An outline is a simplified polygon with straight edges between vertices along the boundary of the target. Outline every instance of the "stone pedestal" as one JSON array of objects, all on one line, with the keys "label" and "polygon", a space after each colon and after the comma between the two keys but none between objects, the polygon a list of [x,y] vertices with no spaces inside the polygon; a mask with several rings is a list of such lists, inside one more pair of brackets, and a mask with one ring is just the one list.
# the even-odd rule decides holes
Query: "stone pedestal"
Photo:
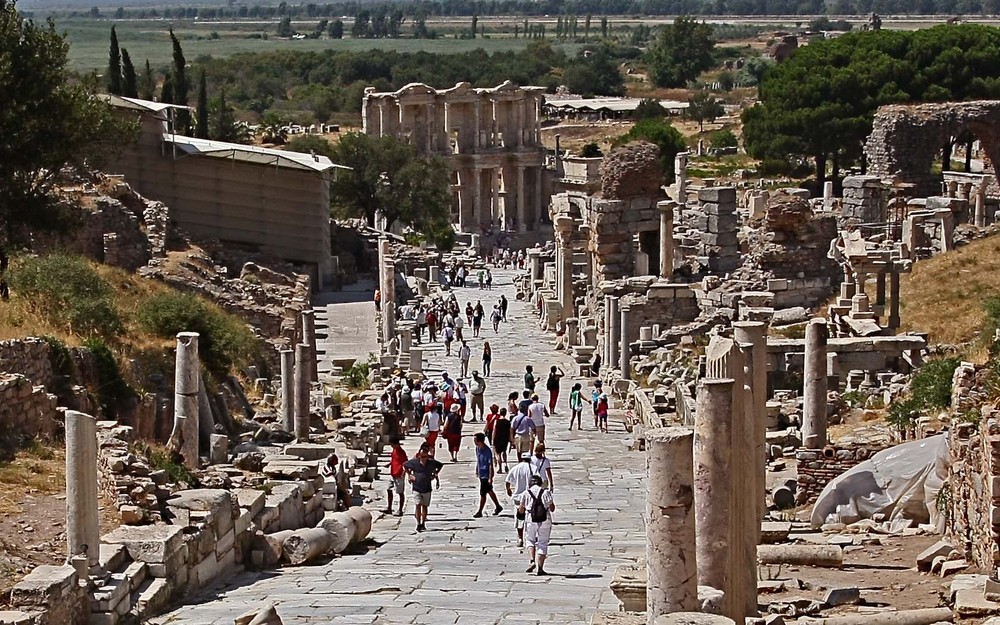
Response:
[{"label": "stone pedestal", "polygon": [[190,469],[197,469],[199,465],[199,401],[200,375],[200,361],[198,353],[199,333],[183,332],[176,336],[175,373],[174,431],[170,439],[179,443],[178,448],[183,459],[184,465]]},{"label": "stone pedestal", "polygon": [[579,320],[573,316],[565,320],[566,327],[567,345],[572,346],[579,344],[579,334],[578,330],[579,324]]},{"label": "stone pedestal", "polygon": [[440,284],[440,269],[438,265],[433,265],[428,268],[428,282],[432,284]]},{"label": "stone pedestal", "polygon": [[309,349],[307,345],[297,344],[295,351],[295,403],[294,434],[298,442],[309,442],[310,411],[310,386],[308,368]]},{"label": "stone pedestal", "polygon": [[827,443],[827,349],[828,329],[824,319],[814,319],[807,323],[805,341],[804,382],[804,393],[802,435],[803,447],[810,449],[822,449]]},{"label": "stone pedestal", "polygon": [[659,252],[660,267],[659,265],[659,276],[664,278],[671,279],[673,274],[673,266],[674,244],[673,234],[674,218],[674,209],[675,203],[668,201],[661,201],[656,205],[660,211]]},{"label": "stone pedestal", "polygon": [[284,430],[290,433],[294,432],[295,381],[294,374],[295,352],[290,349],[282,349],[279,353],[280,357],[282,398],[281,409],[282,425]]},{"label": "stone pedestal", "polygon": [[646,500],[647,542],[646,546],[647,568],[647,624],[652,625],[658,616],[679,611],[693,611],[698,609],[695,517],[694,512],[693,433],[689,428],[655,428],[646,432],[647,495]]},{"label": "stone pedestal", "polygon": [[733,415],[732,399],[734,383],[732,379],[706,378],[700,382],[697,392],[697,408],[694,437],[694,497],[697,528],[696,543],[699,585],[709,586],[726,592],[723,613],[729,615],[732,611],[731,606],[729,571],[732,558],[731,529],[734,513],[731,507],[731,489],[734,476],[730,461],[735,442],[732,437],[732,423],[742,415]]},{"label": "stone pedestal", "polygon": [[74,556],[85,556],[90,573],[98,573],[100,549],[98,478],[97,466],[98,456],[98,447],[96,433],[96,420],[93,416],[67,409],[65,417],[67,529],[68,554],[70,558]]},{"label": "stone pedestal", "polygon": [[766,203],[767,197],[762,194],[755,194],[750,197],[749,204],[749,218],[752,220],[763,218],[766,213]]},{"label": "stone pedestal", "polygon": [[422,372],[423,352],[422,348],[415,347],[410,349],[409,370],[412,372]]}]

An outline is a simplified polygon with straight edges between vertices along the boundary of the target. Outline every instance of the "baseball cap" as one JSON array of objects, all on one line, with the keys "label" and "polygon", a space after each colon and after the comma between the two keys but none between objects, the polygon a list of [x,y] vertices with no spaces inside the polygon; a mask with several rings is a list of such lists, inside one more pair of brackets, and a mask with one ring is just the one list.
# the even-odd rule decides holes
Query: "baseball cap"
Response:
[{"label": "baseball cap", "polygon": [[529,452],[522,452],[520,456],[521,459],[530,459],[531,457],[531,453]]}]

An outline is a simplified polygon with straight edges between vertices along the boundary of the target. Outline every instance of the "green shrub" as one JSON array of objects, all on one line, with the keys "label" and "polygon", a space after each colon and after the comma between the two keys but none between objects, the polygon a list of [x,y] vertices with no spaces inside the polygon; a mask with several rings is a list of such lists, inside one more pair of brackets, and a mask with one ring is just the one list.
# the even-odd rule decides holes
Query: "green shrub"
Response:
[{"label": "green shrub", "polygon": [[710,143],[713,148],[733,148],[738,147],[739,144],[738,139],[732,131],[728,129],[724,129],[713,132],[710,136]]},{"label": "green shrub", "polygon": [[377,366],[377,359],[373,353],[369,353],[367,362],[355,362],[351,367],[344,371],[343,378],[345,382],[351,389],[362,390],[369,388],[369,375],[373,367]]},{"label": "green shrub", "polygon": [[99,385],[95,392],[102,409],[103,417],[110,420],[116,419],[119,402],[135,395],[135,393],[122,377],[116,358],[107,344],[99,338],[94,337],[86,340],[83,345],[94,355]]},{"label": "green shrub", "polygon": [[921,409],[927,409],[944,408],[950,405],[951,401],[952,378],[956,369],[960,363],[960,359],[954,357],[930,361],[925,364],[913,375],[910,386],[911,397],[915,400]]},{"label": "green shrub", "polygon": [[137,321],[144,330],[165,339],[174,338],[179,332],[197,332],[199,336],[199,355],[206,368],[214,373],[225,375],[235,365],[256,358],[260,353],[261,347],[259,341],[245,324],[195,295],[177,292],[168,292],[155,295],[147,300],[137,315]]},{"label": "green shrub", "polygon": [[18,260],[10,272],[9,282],[13,293],[28,300],[33,311],[55,325],[65,328],[68,333],[84,336],[98,336],[108,339],[116,338],[124,331],[121,318],[115,304],[115,291],[83,257],[60,253],[42,257],[25,257]]},{"label": "green shrub", "polygon": [[163,470],[167,476],[168,482],[179,483],[184,483],[193,488],[199,487],[198,478],[186,467],[182,463],[177,455],[172,453],[164,447],[156,446],[147,446],[137,451],[145,456],[152,470]]}]

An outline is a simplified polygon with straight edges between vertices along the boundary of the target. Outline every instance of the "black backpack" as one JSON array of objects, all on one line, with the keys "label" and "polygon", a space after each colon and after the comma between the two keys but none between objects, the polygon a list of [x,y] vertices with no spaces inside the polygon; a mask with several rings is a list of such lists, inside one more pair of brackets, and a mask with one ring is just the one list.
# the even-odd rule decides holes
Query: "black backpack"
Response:
[{"label": "black backpack", "polygon": [[530,509],[530,518],[533,523],[542,523],[548,520],[548,510],[543,501],[543,495],[546,489],[541,489],[537,497],[529,490],[528,494],[533,500]]}]

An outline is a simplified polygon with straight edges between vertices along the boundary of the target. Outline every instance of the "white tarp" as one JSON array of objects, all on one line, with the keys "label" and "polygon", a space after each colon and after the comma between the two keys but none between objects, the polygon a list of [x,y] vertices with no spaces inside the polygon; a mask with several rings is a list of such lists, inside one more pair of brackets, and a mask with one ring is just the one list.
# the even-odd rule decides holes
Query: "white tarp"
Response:
[{"label": "white tarp", "polygon": [[946,437],[943,433],[926,439],[904,443],[879,452],[867,460],[850,469],[827,484],[814,505],[810,521],[814,527],[829,523],[841,523],[848,524],[880,514],[892,532],[916,524],[937,525],[938,513],[935,504],[937,496],[948,475],[950,460]]}]

